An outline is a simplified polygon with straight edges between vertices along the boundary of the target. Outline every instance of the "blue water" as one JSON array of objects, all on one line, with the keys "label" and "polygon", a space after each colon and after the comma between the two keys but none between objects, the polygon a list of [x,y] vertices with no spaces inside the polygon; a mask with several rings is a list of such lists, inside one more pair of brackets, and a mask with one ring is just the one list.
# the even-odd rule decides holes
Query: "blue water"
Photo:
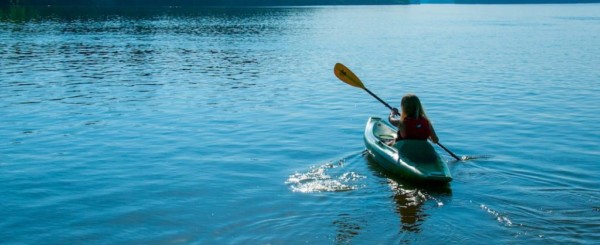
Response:
[{"label": "blue water", "polygon": [[[563,243],[596,244],[600,239],[600,68],[600,4],[582,5],[439,5],[224,9],[153,9],[142,12],[130,11],[3,8],[0,17],[0,238],[3,244],[359,244],[481,244]],[[402,95],[409,92],[419,95],[444,145],[460,156],[492,156],[458,163],[438,147],[455,178],[447,188],[421,187],[385,173],[364,151],[362,132],[368,116],[387,116],[386,108],[366,93],[336,80],[332,72],[334,63],[341,62],[352,69],[372,92],[396,107]]]}]

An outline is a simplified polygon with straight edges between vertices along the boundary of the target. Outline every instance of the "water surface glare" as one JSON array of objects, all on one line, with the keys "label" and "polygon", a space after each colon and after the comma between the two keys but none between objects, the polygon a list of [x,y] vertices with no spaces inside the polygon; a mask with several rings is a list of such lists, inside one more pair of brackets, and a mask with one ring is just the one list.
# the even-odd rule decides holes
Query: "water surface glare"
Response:
[{"label": "water surface glare", "polygon": [[[0,240],[7,244],[297,244],[304,243],[399,244],[480,244],[596,244],[600,238],[600,85],[600,4],[574,5],[433,5],[220,9],[73,10],[52,7],[0,9]],[[448,162],[454,181],[441,189],[415,185],[385,173],[364,150],[362,135],[368,116],[387,117],[386,108],[363,91],[336,80],[331,69],[338,61],[350,67],[374,93],[396,107],[403,93],[418,93],[443,143],[460,156],[493,156],[456,163],[442,149],[436,148]]]}]

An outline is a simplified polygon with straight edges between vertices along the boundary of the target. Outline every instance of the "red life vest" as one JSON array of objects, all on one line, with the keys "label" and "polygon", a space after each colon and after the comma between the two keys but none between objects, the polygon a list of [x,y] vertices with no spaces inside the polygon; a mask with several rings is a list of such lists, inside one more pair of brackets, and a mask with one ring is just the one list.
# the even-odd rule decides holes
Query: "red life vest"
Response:
[{"label": "red life vest", "polygon": [[406,117],[403,122],[405,129],[405,137],[401,137],[399,129],[397,135],[397,139],[414,139],[427,140],[431,134],[431,131],[429,121],[425,118],[418,118],[418,119]]}]

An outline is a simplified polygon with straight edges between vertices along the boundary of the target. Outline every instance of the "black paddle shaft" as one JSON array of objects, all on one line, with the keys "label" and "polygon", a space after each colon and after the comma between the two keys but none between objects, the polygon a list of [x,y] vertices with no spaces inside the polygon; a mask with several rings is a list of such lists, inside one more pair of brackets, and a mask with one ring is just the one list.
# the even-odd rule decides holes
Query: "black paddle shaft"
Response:
[{"label": "black paddle shaft", "polygon": [[449,150],[444,146],[440,143],[438,141],[437,145],[439,146],[443,149],[458,161],[462,160],[460,159],[462,158],[460,158],[452,152]]},{"label": "black paddle shaft", "polygon": [[373,93],[369,90],[367,88],[363,88],[363,89],[379,101],[383,104],[388,108],[393,111],[396,109],[392,107],[388,104]]}]

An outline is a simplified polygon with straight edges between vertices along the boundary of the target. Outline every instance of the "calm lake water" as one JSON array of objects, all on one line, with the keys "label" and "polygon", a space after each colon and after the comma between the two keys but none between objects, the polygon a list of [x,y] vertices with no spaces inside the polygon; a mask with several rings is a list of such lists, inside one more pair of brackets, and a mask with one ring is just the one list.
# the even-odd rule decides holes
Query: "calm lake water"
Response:
[{"label": "calm lake water", "polygon": [[[52,8],[32,9],[2,9],[0,21],[0,238],[3,244],[448,244],[561,244],[565,243],[596,244],[600,237],[600,4],[578,5],[446,5],[217,9],[73,10]],[[409,92],[419,95],[444,145],[459,155],[487,155],[492,157],[455,163],[443,150],[436,148],[448,163],[455,181],[443,188],[419,187],[383,172],[364,151],[362,132],[369,116],[387,117],[386,108],[365,92],[336,80],[332,72],[335,62],[342,62],[354,71],[370,90],[397,107],[402,95]]]}]

